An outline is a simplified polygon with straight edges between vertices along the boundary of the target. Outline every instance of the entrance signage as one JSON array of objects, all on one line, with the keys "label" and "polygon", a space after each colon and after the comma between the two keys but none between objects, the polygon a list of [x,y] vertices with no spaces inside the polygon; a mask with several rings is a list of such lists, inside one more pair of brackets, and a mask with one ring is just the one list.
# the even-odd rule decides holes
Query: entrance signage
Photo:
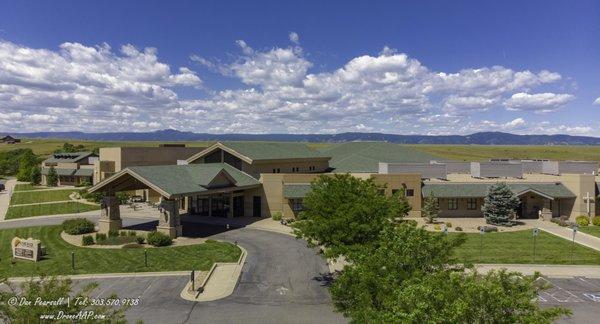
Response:
[{"label": "entrance signage", "polygon": [[14,237],[11,242],[11,245],[13,254],[13,258],[18,258],[33,261],[35,262],[41,259],[42,253],[41,241],[36,239],[29,238],[27,239],[23,239],[18,237]]}]

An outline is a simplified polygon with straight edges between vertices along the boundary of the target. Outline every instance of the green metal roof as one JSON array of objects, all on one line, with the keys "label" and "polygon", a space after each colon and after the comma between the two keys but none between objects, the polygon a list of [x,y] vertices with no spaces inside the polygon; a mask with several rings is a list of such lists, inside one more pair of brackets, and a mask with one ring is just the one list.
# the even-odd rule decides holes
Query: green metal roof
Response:
[{"label": "green metal roof", "polygon": [[229,148],[253,160],[269,160],[284,159],[307,158],[318,158],[329,157],[326,155],[321,152],[311,148],[306,143],[288,142],[219,142]]},{"label": "green metal roof", "polygon": [[56,153],[44,161],[46,163],[73,163],[94,154],[93,152],[75,152],[73,153]]},{"label": "green metal roof", "polygon": [[[434,197],[447,198],[466,198],[485,197],[489,188],[493,183],[425,183],[422,189],[423,198],[428,196],[433,192]],[[568,189],[563,185],[559,183],[507,183],[513,192],[517,194],[525,191],[532,190],[536,191],[553,198],[575,198],[576,196]]]},{"label": "green metal roof", "polygon": [[378,172],[379,166],[379,162],[396,163],[428,163],[432,160],[443,161],[445,159],[422,152],[408,146],[385,142],[346,142],[329,147],[321,150],[326,155],[331,156],[330,167],[334,168],[334,172],[342,173],[349,172],[357,172],[374,173]]},{"label": "green metal roof", "polygon": [[175,165],[151,166],[138,166],[126,168],[125,170],[130,170],[158,188],[171,195],[184,195],[190,193],[196,193],[208,190],[207,185],[222,171],[226,171],[235,181],[235,187],[242,187],[260,184],[258,180],[243,172],[225,163],[209,163],[205,164]]},{"label": "green metal roof", "polygon": [[[70,169],[60,168],[55,168],[57,175],[62,176],[73,176],[76,171],[76,169],[72,168],[74,169],[68,168]],[[44,175],[48,175],[50,168],[43,168],[42,170],[42,174]]]},{"label": "green metal roof", "polygon": [[309,184],[285,184],[283,190],[283,194],[284,198],[301,198],[305,197],[307,193],[311,191],[311,185]]},{"label": "green metal roof", "polygon": [[81,168],[79,169],[77,169],[74,175],[77,176],[84,176],[89,177],[93,176],[93,169]]}]

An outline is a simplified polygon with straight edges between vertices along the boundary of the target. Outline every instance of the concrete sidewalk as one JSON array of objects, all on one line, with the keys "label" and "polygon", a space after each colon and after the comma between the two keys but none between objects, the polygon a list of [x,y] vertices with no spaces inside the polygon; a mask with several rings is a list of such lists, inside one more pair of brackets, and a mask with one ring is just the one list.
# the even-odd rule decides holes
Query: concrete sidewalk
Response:
[{"label": "concrete sidewalk", "polygon": [[505,269],[522,273],[526,275],[533,275],[536,271],[547,277],[565,278],[576,277],[600,278],[600,266],[586,265],[555,265],[533,264],[476,264],[475,266],[478,271],[483,272],[487,272],[491,270],[496,270]]},{"label": "concrete sidewalk", "polygon": [[[537,227],[544,231],[562,238],[571,241],[573,240],[573,231],[571,228],[563,227],[553,223],[545,221],[536,221],[535,224]],[[575,236],[575,242],[598,251],[600,251],[600,238],[578,231]]]}]

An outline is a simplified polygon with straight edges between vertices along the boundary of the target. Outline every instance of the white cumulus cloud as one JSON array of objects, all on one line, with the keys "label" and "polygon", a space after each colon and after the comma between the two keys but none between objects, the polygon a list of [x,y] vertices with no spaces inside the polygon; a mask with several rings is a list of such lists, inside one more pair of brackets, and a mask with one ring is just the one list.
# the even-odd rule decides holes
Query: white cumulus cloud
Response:
[{"label": "white cumulus cloud", "polygon": [[550,112],[559,109],[575,98],[574,96],[569,94],[541,93],[532,94],[520,92],[513,95],[503,103],[510,110],[527,110],[539,112]]}]

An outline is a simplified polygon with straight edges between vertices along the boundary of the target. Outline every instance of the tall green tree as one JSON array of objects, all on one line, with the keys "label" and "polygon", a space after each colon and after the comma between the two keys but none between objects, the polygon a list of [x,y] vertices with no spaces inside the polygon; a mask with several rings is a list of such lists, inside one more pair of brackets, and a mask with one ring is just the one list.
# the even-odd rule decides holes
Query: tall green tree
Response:
[{"label": "tall green tree", "polygon": [[[31,280],[24,283],[18,289],[5,280],[0,280],[0,284],[8,288],[0,291],[0,321],[6,323],[126,323],[124,314],[128,306],[91,305],[92,293],[98,285],[94,283],[87,285],[77,292],[73,292],[71,279],[59,279],[55,277],[44,277],[39,280]],[[74,315],[85,311],[90,311],[97,315],[105,315],[107,319],[86,318],[84,317],[75,321],[65,320],[50,321],[41,319],[41,315],[53,315],[57,316],[61,313],[67,315]],[[68,303],[63,299],[64,303],[57,302],[46,305],[34,302],[38,299],[42,301],[57,301],[70,296],[72,302]],[[32,302],[31,306],[15,305],[6,301],[15,300],[27,300]],[[109,299],[117,299],[117,295],[111,295]],[[87,298],[87,303],[83,301]],[[81,301],[78,303],[74,300]]]},{"label": "tall green tree", "polygon": [[37,166],[38,160],[35,154],[30,150],[25,150],[21,155],[18,162],[19,166],[17,176],[17,180],[21,181],[30,182],[31,169]]},{"label": "tall green tree", "polygon": [[30,179],[30,183],[33,185],[39,185],[41,181],[41,171],[40,167],[36,165],[37,166],[35,166],[31,168]]},{"label": "tall green tree", "polygon": [[481,275],[472,269],[467,270],[452,257],[455,248],[461,245],[465,239],[464,234],[449,236],[439,233],[433,233],[409,224],[401,224],[395,228],[390,226],[383,231],[380,242],[367,249],[357,249],[353,251],[353,262],[345,267],[331,286],[331,293],[335,308],[356,323],[550,323],[560,315],[569,314],[566,310],[559,308],[540,308],[538,303],[533,301],[537,296],[537,288],[534,284],[536,277],[524,277],[520,274],[501,271]]},{"label": "tall green tree", "polygon": [[514,214],[515,209],[519,206],[520,202],[519,198],[514,193],[507,184],[502,182],[503,183],[497,183],[489,187],[488,191],[484,199],[484,203],[482,207],[482,211],[487,223],[491,224],[502,225],[510,221],[511,218]]},{"label": "tall green tree", "polygon": [[381,188],[376,185],[372,179],[364,180],[352,176],[348,174],[337,174],[333,176],[321,176],[311,184],[311,190],[303,200],[305,210],[299,215],[299,220],[293,224],[295,236],[307,239],[309,245],[324,245],[326,256],[335,257],[349,252],[356,248],[367,246],[379,240],[379,235],[383,229],[394,221],[407,215],[410,210],[410,206],[403,195],[398,194],[388,197],[379,193]]},{"label": "tall green tree", "polygon": [[58,175],[56,169],[53,167],[55,166],[50,166],[48,173],[46,176],[46,184],[49,186],[57,186],[58,184]]},{"label": "tall green tree", "polygon": [[440,210],[438,200],[435,196],[434,198],[433,192],[430,192],[429,196],[427,196],[424,200],[424,204],[422,210],[422,216],[426,218],[427,222],[431,224],[432,223],[438,218]]}]

